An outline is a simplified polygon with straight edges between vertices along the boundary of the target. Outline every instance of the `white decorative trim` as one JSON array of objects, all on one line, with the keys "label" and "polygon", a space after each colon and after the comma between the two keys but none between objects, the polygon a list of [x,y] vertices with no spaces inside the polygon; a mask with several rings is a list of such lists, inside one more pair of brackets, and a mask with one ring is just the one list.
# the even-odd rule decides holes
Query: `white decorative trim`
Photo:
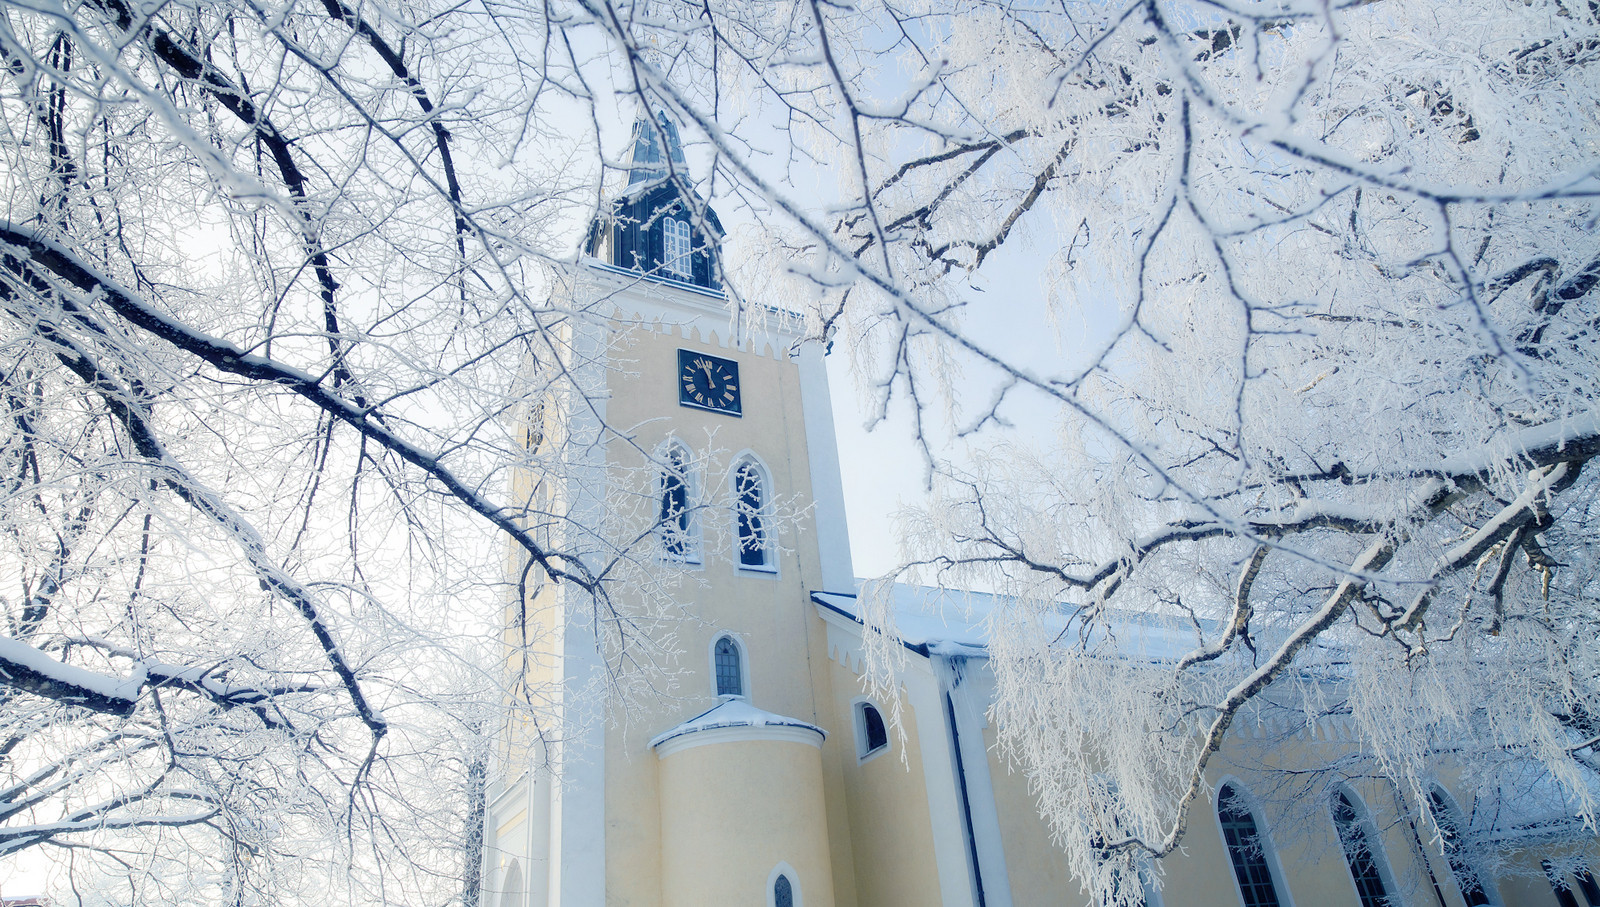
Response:
[{"label": "white decorative trim", "polygon": [[[561,618],[558,647],[561,673],[559,716],[564,734],[551,756],[560,773],[552,780],[549,854],[548,907],[604,907],[606,875],[605,770],[605,698],[609,674],[589,617],[593,612],[593,599],[568,586],[560,597]],[[576,322],[572,337],[573,372],[580,387],[596,395],[589,407],[573,409],[569,417],[569,435],[580,442],[600,438],[608,399],[598,391],[606,386],[605,360],[609,353],[611,329],[604,321],[585,319]],[[604,444],[589,443],[568,482],[572,516],[581,525],[598,525],[606,504],[608,473]],[[597,571],[602,552],[592,550],[580,552],[589,568]]]},{"label": "white decorative trim", "polygon": [[786,361],[791,347],[802,335],[804,322],[800,316],[772,308],[755,316],[756,325],[743,324],[745,336],[734,339],[728,303],[722,292],[624,269],[585,255],[574,276],[580,299],[593,299],[596,291],[611,305],[610,318],[723,349],[735,348],[755,356]]},{"label": "white decorative trim", "polygon": [[969,866],[965,824],[958,795],[959,785],[941,691],[930,666],[925,659],[912,659],[902,677],[908,702],[912,707],[921,754],[926,797],[929,809],[936,867],[943,907],[975,907],[977,901]]},{"label": "white decorative trim", "polygon": [[827,630],[827,649],[828,657],[859,676],[865,673],[860,625],[832,608],[813,601],[814,610],[824,622]]},{"label": "white decorative trim", "polygon": [[820,750],[825,736],[821,730],[810,726],[782,725],[742,725],[691,731],[665,740],[654,746],[658,759],[664,759],[683,751],[705,745],[757,741],[789,742],[808,744]]},{"label": "white decorative trim", "polygon": [[929,660],[950,700],[960,752],[960,767],[963,773],[968,819],[983,889],[984,903],[989,907],[1012,907],[1012,897],[999,816],[992,785],[988,756],[983,730],[986,725],[986,708],[993,698],[993,690],[980,687],[980,681],[992,682],[986,656],[949,656],[934,653]]},{"label": "white decorative trim", "polygon": [[842,476],[826,365],[822,345],[808,342],[795,357],[799,366],[802,409],[809,466],[815,538],[821,565],[821,588],[826,591],[849,592],[854,590],[854,574],[842,484]]}]

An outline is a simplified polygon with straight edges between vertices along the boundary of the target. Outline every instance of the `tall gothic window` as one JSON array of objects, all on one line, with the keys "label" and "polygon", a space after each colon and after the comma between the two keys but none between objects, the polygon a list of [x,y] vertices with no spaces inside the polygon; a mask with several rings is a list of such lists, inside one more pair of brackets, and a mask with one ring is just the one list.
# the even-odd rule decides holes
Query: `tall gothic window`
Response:
[{"label": "tall gothic window", "polygon": [[661,475],[659,525],[662,536],[663,550],[673,558],[688,559],[693,551],[690,546],[687,475],[687,460],[681,448],[674,445],[668,449],[665,456],[666,468]]},{"label": "tall gothic window", "polygon": [[1386,907],[1389,901],[1378,863],[1379,857],[1368,834],[1366,824],[1349,796],[1344,791],[1336,791],[1333,797],[1332,809],[1334,822],[1362,907]]},{"label": "tall gothic window", "polygon": [[663,228],[664,246],[663,263],[667,271],[687,280],[692,277],[692,261],[689,224],[685,221],[669,217],[664,220]]},{"label": "tall gothic window", "polygon": [[1444,852],[1467,907],[1480,907],[1491,902],[1475,869],[1468,860],[1462,836],[1458,812],[1437,787],[1429,792],[1430,806],[1442,840]]},{"label": "tall gothic window", "polygon": [[1593,907],[1600,907],[1600,885],[1588,869],[1583,869],[1575,872],[1574,877],[1589,904]]},{"label": "tall gothic window", "polygon": [[718,696],[744,696],[743,677],[740,652],[738,646],[730,637],[724,636],[717,641],[714,647],[713,657],[716,679],[716,691]]},{"label": "tall gothic window", "polygon": [[1279,901],[1274,880],[1267,859],[1266,844],[1253,814],[1244,798],[1232,784],[1226,784],[1218,793],[1218,816],[1229,856],[1245,907],[1278,907]]},{"label": "tall gothic window", "polygon": [[773,898],[775,907],[794,907],[793,887],[787,875],[779,874],[774,881]]},{"label": "tall gothic window", "polygon": [[744,462],[737,467],[734,477],[734,488],[736,503],[739,564],[745,567],[765,568],[771,566],[763,516],[765,503],[765,493],[761,471],[754,463]]}]

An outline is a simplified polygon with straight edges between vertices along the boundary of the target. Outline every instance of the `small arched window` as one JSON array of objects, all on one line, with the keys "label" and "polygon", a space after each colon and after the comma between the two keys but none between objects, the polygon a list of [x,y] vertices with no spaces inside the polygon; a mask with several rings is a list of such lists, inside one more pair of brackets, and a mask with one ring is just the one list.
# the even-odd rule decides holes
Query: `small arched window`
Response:
[{"label": "small arched window", "polygon": [[1217,800],[1218,818],[1241,896],[1245,907],[1278,907],[1279,901],[1275,882],[1267,858],[1266,841],[1244,796],[1231,784],[1226,784],[1219,790]]},{"label": "small arched window", "polygon": [[1333,819],[1362,907],[1387,907],[1389,901],[1381,865],[1381,852],[1375,848],[1365,817],[1355,804],[1360,800],[1342,791],[1335,791],[1332,800]]},{"label": "small arched window", "polygon": [[1492,903],[1479,875],[1468,859],[1463,838],[1459,812],[1445,794],[1437,786],[1429,792],[1429,805],[1442,842],[1444,853],[1467,907],[1479,907]]},{"label": "small arched window", "polygon": [[731,637],[723,636],[716,641],[713,648],[713,658],[716,682],[716,695],[721,696],[744,696],[743,670],[741,653],[738,645]]},{"label": "small arched window", "polygon": [[737,466],[734,473],[734,485],[739,565],[746,568],[771,569],[771,558],[764,520],[767,494],[761,470],[754,462],[746,461]]},{"label": "small arched window", "polygon": [[774,907],[794,907],[795,903],[793,887],[792,883],[786,874],[779,874],[773,882],[773,897]]},{"label": "small arched window", "polygon": [[665,451],[665,468],[661,474],[660,489],[660,508],[658,518],[664,552],[670,557],[687,560],[692,558],[693,550],[691,543],[688,502],[688,459],[681,447],[674,444]]},{"label": "small arched window", "polygon": [[688,280],[692,274],[692,263],[690,233],[689,226],[686,221],[671,217],[666,217],[663,224],[663,265],[669,273]]},{"label": "small arched window", "polygon": [[886,725],[880,712],[871,702],[861,701],[856,704],[856,725],[858,748],[858,758],[863,759],[888,747],[888,737]]}]

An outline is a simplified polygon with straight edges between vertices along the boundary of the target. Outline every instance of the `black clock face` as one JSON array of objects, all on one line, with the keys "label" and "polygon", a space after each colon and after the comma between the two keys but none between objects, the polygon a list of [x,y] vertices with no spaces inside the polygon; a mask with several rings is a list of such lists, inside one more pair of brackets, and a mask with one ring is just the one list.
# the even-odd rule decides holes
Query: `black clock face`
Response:
[{"label": "black clock face", "polygon": [[679,398],[681,405],[739,416],[742,412],[740,388],[737,363],[707,354],[679,349],[678,354],[679,373],[678,378]]}]

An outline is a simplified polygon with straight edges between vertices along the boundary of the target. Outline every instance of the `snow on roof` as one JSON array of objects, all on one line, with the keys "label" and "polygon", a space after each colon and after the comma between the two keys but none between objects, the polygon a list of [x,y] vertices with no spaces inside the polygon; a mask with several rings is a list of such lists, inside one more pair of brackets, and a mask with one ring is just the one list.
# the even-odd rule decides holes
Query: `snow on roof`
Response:
[{"label": "snow on roof", "polygon": [[[990,623],[996,611],[1009,603],[1000,595],[895,583],[889,591],[898,638],[909,648],[922,654],[985,656],[990,637]],[[1198,641],[1192,628],[1185,628],[1158,615],[1117,611],[1112,629],[1116,650],[1125,655],[1163,660],[1177,658],[1193,649]],[[1076,607],[1065,603],[1052,613],[1044,614],[1038,622],[1046,629],[1072,638],[1083,624]],[[811,595],[813,601],[860,623],[862,607],[857,594],[818,592]],[[1090,633],[1090,644],[1106,639],[1107,628],[1097,625]],[[1208,636],[1217,629],[1211,621],[1203,621]]]},{"label": "snow on roof", "polygon": [[741,699],[729,699],[707,711],[691,718],[658,735],[648,742],[649,747],[654,748],[672,739],[697,732],[722,728],[745,727],[791,727],[813,731],[824,739],[828,736],[822,728],[801,720],[780,715],[760,709]]}]

